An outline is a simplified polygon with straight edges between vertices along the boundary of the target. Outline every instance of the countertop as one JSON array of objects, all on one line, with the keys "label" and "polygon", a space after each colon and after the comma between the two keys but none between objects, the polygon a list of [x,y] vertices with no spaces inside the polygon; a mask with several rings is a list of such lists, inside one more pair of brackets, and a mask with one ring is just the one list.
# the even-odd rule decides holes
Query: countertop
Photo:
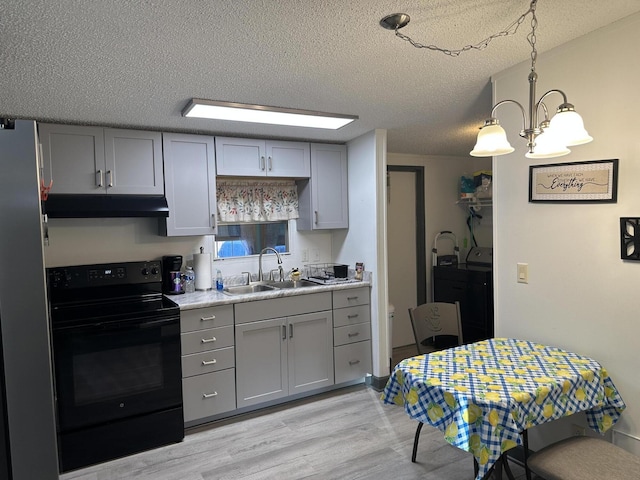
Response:
[{"label": "countertop", "polygon": [[221,305],[241,303],[260,300],[271,299],[316,293],[350,289],[361,287],[370,287],[372,282],[366,281],[359,281],[357,282],[332,284],[328,285],[307,286],[298,288],[278,289],[247,294],[231,295],[220,292],[216,290],[200,291],[178,295],[166,295],[166,297],[178,304],[181,310],[186,310]]}]

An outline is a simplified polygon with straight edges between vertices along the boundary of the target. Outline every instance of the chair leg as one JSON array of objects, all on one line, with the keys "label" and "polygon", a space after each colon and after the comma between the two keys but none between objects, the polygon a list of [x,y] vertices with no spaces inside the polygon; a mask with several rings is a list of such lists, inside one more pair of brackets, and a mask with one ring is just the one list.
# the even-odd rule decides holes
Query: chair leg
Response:
[{"label": "chair leg", "polygon": [[523,445],[524,453],[524,464],[525,468],[526,480],[530,480],[532,479],[531,470],[529,469],[528,462],[529,453],[528,434],[527,429],[522,432]]},{"label": "chair leg", "polygon": [[418,443],[421,430],[424,425],[422,422],[419,422],[415,435],[414,442],[412,457],[412,462],[415,463],[416,459]]}]

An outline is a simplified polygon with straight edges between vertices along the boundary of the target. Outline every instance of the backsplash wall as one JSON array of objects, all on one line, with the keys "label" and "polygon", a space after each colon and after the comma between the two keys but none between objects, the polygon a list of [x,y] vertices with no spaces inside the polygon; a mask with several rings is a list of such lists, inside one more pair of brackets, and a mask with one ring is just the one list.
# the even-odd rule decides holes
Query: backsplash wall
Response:
[{"label": "backsplash wall", "polygon": [[[214,236],[172,237],[158,236],[158,219],[150,218],[98,218],[94,219],[49,219],[49,246],[45,247],[45,267],[50,267],[128,261],[154,260],[166,255],[182,255],[185,263],[191,263],[194,253],[198,253],[202,245],[207,253],[213,253]],[[290,224],[291,238],[291,253],[282,255],[284,271],[310,263],[332,262],[331,232],[297,232],[294,220]],[[256,274],[258,270],[258,256],[243,258],[214,260],[213,271],[220,269],[225,277],[239,274],[243,271],[249,271]],[[263,260],[265,270],[275,267],[275,260]],[[309,253],[309,261],[302,262],[302,252],[305,248]]]}]

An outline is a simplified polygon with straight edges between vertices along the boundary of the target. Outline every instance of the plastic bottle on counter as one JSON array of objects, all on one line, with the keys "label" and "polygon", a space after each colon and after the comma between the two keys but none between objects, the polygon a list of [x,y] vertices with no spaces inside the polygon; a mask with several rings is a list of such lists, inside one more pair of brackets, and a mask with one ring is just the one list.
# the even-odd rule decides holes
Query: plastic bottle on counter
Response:
[{"label": "plastic bottle on counter", "polygon": [[185,292],[188,293],[194,293],[195,291],[195,273],[191,265],[186,267],[185,276]]},{"label": "plastic bottle on counter", "polygon": [[216,277],[216,288],[218,291],[222,291],[224,288],[223,282],[223,278],[220,270],[217,270]]}]

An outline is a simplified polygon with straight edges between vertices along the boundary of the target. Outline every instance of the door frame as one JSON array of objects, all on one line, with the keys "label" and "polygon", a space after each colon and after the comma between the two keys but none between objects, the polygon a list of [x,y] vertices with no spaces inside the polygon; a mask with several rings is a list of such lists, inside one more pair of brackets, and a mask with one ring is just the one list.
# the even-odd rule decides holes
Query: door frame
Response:
[{"label": "door frame", "polygon": [[387,173],[392,172],[407,172],[415,174],[415,205],[416,239],[415,237],[417,267],[416,271],[417,275],[416,284],[416,294],[417,304],[419,305],[427,302],[427,270],[426,259],[427,261],[425,214],[426,209],[425,205],[424,166],[387,165]]}]

